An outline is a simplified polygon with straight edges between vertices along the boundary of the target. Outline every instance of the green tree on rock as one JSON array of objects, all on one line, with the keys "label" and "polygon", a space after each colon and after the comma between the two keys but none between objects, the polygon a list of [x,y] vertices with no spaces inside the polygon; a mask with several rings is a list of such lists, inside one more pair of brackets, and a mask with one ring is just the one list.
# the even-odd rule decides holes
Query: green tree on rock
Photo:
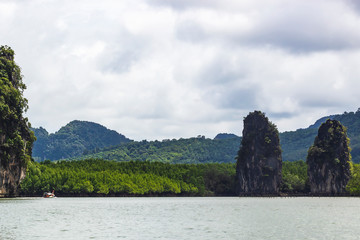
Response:
[{"label": "green tree on rock", "polygon": [[30,126],[28,119],[23,117],[23,113],[28,109],[27,100],[23,96],[23,92],[26,87],[22,80],[20,68],[14,61],[14,52],[9,46],[1,46],[0,49],[0,196],[7,196],[16,195],[21,179],[25,177],[26,164],[30,161],[32,146],[35,139],[33,132],[29,130]]}]

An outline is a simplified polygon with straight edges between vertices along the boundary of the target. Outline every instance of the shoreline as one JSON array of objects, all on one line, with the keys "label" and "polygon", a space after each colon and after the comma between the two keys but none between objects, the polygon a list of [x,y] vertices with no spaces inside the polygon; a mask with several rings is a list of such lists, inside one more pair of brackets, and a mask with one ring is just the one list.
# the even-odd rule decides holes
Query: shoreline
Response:
[{"label": "shoreline", "polygon": [[[80,198],[102,198],[107,197],[111,198],[118,197],[130,198],[132,197],[137,198],[141,197],[146,198],[156,197],[154,198],[173,197],[179,197],[184,198],[191,197],[202,198],[221,197],[225,198],[228,197],[251,198],[286,198],[309,197],[321,197],[319,198],[329,197],[333,198],[334,197],[360,197],[359,195],[343,194],[332,195],[330,194],[310,194],[298,193],[294,194],[280,193],[281,194],[271,195],[272,194],[262,195],[257,194],[249,195],[205,195],[199,196],[201,195],[181,194],[148,194],[144,195],[136,194],[59,194],[55,197],[64,198],[73,198],[71,197]],[[0,199],[5,198],[23,198],[42,197],[42,195],[34,194],[29,195],[7,196],[0,196]]]}]

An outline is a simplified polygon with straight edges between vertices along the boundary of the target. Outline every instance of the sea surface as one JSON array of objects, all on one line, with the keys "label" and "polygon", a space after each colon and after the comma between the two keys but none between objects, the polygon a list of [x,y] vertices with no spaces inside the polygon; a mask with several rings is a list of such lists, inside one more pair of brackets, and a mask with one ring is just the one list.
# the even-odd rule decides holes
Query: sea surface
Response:
[{"label": "sea surface", "polygon": [[360,198],[313,198],[309,197],[287,198],[263,198],[215,197],[203,198],[179,197],[105,198],[58,198],[52,199],[32,198],[0,199],[0,239],[139,239],[143,240],[154,239],[295,239],[360,239]]}]

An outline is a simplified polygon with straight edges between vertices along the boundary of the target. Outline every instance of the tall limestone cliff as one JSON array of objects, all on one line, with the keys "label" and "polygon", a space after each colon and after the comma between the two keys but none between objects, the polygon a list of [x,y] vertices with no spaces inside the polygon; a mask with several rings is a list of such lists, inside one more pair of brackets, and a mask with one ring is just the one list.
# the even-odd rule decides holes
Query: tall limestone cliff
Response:
[{"label": "tall limestone cliff", "polygon": [[345,193],[345,188],[350,178],[350,163],[351,159],[349,143],[350,141],[347,136],[346,129],[339,121],[329,119],[319,127],[317,138],[316,136],[314,143],[309,149],[307,158],[309,182],[310,184],[311,193],[317,195],[337,195]]},{"label": "tall limestone cliff", "polygon": [[18,188],[21,180],[25,177],[26,165],[31,160],[31,151],[34,138],[33,132],[29,130],[29,124],[27,119],[22,116],[27,109],[27,100],[23,96],[23,91],[26,87],[22,81],[22,76],[19,68],[14,61],[14,52],[10,47],[2,46],[0,48],[0,197],[5,196],[13,196],[17,194]]},{"label": "tall limestone cliff", "polygon": [[268,120],[268,119],[261,111],[254,111],[247,116],[244,120],[243,138],[242,138],[240,150],[238,151],[236,173],[236,190],[239,195],[278,195],[281,181],[281,173],[282,165],[281,150],[279,140],[279,133],[276,126]]}]

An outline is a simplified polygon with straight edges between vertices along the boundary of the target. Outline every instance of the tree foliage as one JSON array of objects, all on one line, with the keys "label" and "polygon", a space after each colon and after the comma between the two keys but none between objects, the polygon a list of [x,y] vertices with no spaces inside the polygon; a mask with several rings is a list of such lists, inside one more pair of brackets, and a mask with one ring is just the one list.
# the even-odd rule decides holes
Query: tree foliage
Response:
[{"label": "tree foliage", "polygon": [[235,162],[236,152],[240,144],[240,138],[234,138],[219,140],[212,140],[201,136],[195,138],[174,140],[132,142],[115,147],[106,148],[98,152],[94,148],[93,153],[74,158],[71,160],[78,160],[91,158],[95,158],[118,161],[145,161],[152,162],[175,163],[209,163],[213,162],[224,163],[231,163]]},{"label": "tree foliage", "polygon": [[307,165],[305,161],[299,160],[300,161],[288,162],[283,162],[282,167],[282,186],[281,191],[285,193],[305,193],[309,192],[309,186],[307,172]]},{"label": "tree foliage", "polygon": [[9,46],[1,46],[0,49],[0,158],[2,166],[6,168],[9,163],[19,161],[23,165],[31,159],[32,144],[35,138],[33,132],[29,130],[30,125],[27,118],[23,118],[23,114],[28,108],[27,99],[23,97],[23,92],[26,87],[22,80],[20,68],[14,61],[14,52]]},{"label": "tree foliage", "polygon": [[[235,163],[227,163],[189,164],[173,164],[154,162],[142,162],[138,161],[122,162],[109,161],[97,159],[90,159],[78,161],[63,161],[55,162],[47,161],[40,163],[31,163],[27,171],[27,176],[23,181],[21,186],[23,195],[34,196],[39,196],[45,191],[50,191],[55,190],[58,196],[123,196],[176,195],[199,196],[214,196],[235,195],[234,187],[235,173]],[[282,182],[281,191],[284,193],[295,194],[305,194],[309,192],[307,172],[307,164],[303,161],[297,161],[293,162],[284,162],[282,172]],[[352,194],[360,194],[360,167],[355,163],[355,169],[352,180],[348,183]]]},{"label": "tree foliage", "polygon": [[134,161],[126,162],[118,162],[93,159],[80,161],[69,161],[33,163],[28,168],[27,176],[22,183],[21,187],[23,195],[40,195],[45,191],[55,190],[58,195],[77,196],[91,196],[152,195],[193,195],[197,196],[220,195],[232,195],[233,191],[233,184],[235,173],[235,164],[173,164],[154,162],[155,163]]},{"label": "tree foliage", "polygon": [[352,195],[360,195],[360,164],[357,164],[351,163],[351,176],[349,181],[346,187],[346,191],[350,193]]}]

